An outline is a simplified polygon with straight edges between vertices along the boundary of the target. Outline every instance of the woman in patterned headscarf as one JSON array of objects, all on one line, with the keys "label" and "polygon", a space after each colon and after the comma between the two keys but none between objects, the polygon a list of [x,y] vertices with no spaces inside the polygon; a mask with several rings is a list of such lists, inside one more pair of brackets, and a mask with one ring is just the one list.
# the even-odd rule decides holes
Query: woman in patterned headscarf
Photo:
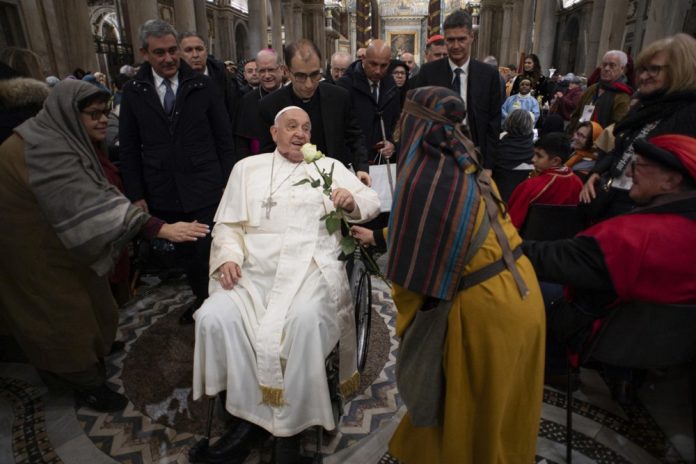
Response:
[{"label": "woman in patterned headscarf", "polygon": [[473,145],[463,133],[459,123],[465,117],[464,103],[454,92],[441,87],[425,87],[408,92],[401,123],[401,149],[394,203],[388,235],[389,252],[388,275],[394,285],[393,297],[397,307],[397,334],[402,338],[397,365],[397,385],[408,411],[391,440],[390,453],[402,463],[512,463],[533,462],[542,398],[545,330],[544,309],[534,271],[519,247],[521,241],[497,197],[497,189],[479,165]]},{"label": "woman in patterned headscarf", "polygon": [[106,135],[109,94],[86,82],[69,80],[56,84],[39,113],[16,128],[14,133],[0,147],[0,230],[0,248],[4,256],[0,263],[0,331],[7,331],[16,341],[23,353],[45,378],[74,389],[79,403],[100,411],[113,411],[125,408],[128,399],[108,388],[103,361],[114,341],[118,320],[117,308],[110,291],[108,277],[126,244],[139,233],[146,238],[160,237],[176,242],[194,240],[207,234],[207,226],[195,223],[166,224],[134,206],[114,185],[118,175],[115,167],[109,163],[103,143]]}]

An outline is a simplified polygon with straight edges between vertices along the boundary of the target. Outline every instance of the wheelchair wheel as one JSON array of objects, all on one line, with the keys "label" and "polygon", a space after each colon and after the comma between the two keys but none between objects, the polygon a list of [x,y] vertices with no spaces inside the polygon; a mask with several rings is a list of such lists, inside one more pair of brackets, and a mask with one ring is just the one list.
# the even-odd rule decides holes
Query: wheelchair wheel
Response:
[{"label": "wheelchair wheel", "polygon": [[355,290],[355,318],[357,341],[357,365],[359,373],[363,371],[367,357],[371,316],[371,283],[370,274],[364,268],[359,276]]}]

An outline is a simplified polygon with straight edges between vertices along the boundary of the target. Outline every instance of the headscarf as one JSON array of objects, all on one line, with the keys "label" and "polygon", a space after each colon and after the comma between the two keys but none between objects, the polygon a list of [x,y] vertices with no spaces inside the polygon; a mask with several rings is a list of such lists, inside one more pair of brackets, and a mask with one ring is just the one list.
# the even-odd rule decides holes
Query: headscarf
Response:
[{"label": "headscarf", "polygon": [[394,200],[389,227],[389,246],[388,277],[394,282],[412,291],[437,298],[451,300],[456,295],[457,287],[465,265],[465,255],[470,244],[480,203],[480,195],[476,181],[477,165],[476,154],[465,147],[459,125],[466,115],[464,103],[457,93],[442,87],[425,87],[408,91],[401,122],[401,144]]},{"label": "headscarf", "polygon": [[44,215],[65,247],[73,252],[97,274],[102,276],[108,273],[119,256],[121,248],[138,232],[149,216],[140,209],[132,205],[106,178],[92,142],[80,118],[78,102],[101,92],[98,88],[86,82],[74,80],[65,80],[57,84],[49,95],[41,111],[16,129],[24,140],[26,165],[28,169],[30,186]]}]

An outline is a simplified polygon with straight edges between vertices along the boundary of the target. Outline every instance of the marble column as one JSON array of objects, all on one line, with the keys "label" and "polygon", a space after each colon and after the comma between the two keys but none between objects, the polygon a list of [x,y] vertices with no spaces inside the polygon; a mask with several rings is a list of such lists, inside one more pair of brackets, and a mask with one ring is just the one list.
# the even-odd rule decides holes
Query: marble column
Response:
[{"label": "marble column", "polygon": [[[319,5],[314,5],[311,16],[312,20],[312,38],[319,50],[323,60],[327,60],[326,51],[326,36],[323,4]],[[321,65],[323,70],[324,63],[322,61]]]},{"label": "marble column", "polygon": [[195,28],[196,32],[204,37],[210,41],[208,20],[207,17],[206,4],[205,0],[193,0],[194,13],[195,19]]},{"label": "marble column", "polygon": [[512,11],[512,16],[513,20],[510,35],[509,55],[510,61],[517,63],[520,57],[520,52],[525,51],[520,48],[520,38],[522,31],[522,25],[520,19],[523,14],[523,4],[524,0],[515,0]]},{"label": "marble column", "polygon": [[477,50],[477,56],[482,58],[492,54],[490,41],[492,36],[491,32],[493,11],[490,7],[485,5],[481,7],[480,14]]},{"label": "marble column", "polygon": [[191,0],[174,0],[175,16],[175,25],[174,25],[178,32],[187,32],[196,31],[196,18],[194,4]]},{"label": "marble column", "polygon": [[588,75],[600,61],[606,51],[614,49],[620,49],[622,44],[625,28],[626,12],[628,4],[628,0],[612,0],[611,2],[607,2],[604,11],[601,34],[597,49],[597,62],[589,64],[585,71]]},{"label": "marble column", "polygon": [[251,55],[255,56],[261,49],[266,47],[267,43],[267,19],[265,1],[252,1],[248,3],[249,13],[249,47]]},{"label": "marble column", "polygon": [[272,32],[272,48],[275,50],[280,52],[282,49],[282,23],[281,4],[281,0],[271,0],[272,18],[271,26]]},{"label": "marble column", "polygon": [[[534,9],[532,0],[523,0],[523,1],[520,19],[520,30],[518,50],[528,54],[533,51],[531,42],[532,36],[532,29]],[[542,67],[549,64],[542,62]]]},{"label": "marble column", "polygon": [[503,16],[503,21],[501,39],[501,50],[499,60],[504,63],[510,63],[514,61],[514,54],[511,53],[511,42],[510,44],[511,37],[512,21],[513,3],[506,2],[503,6],[504,13]]},{"label": "marble column", "polygon": [[304,25],[303,16],[304,16],[302,7],[296,5],[293,9],[293,14],[292,18],[294,21],[293,31],[294,33],[294,39],[297,40],[303,38],[307,36],[304,29]]},{"label": "marble column", "polygon": [[130,31],[130,35],[136,57],[136,61],[141,60],[137,52],[141,46],[138,33],[139,29],[147,20],[159,18],[159,15],[156,0],[142,0],[137,2],[121,2],[125,9],[127,5],[127,18],[124,27]]},{"label": "marble column", "polygon": [[604,10],[606,6],[606,0],[594,0],[592,7],[592,9],[588,31],[588,42],[586,48],[586,58],[585,62],[588,67],[598,64],[601,56],[598,56],[602,53],[598,50],[600,38],[602,30],[602,23],[604,15]]},{"label": "marble column", "polygon": [[283,20],[283,24],[285,32],[285,44],[288,44],[292,42],[296,39],[294,31],[293,10],[293,6],[291,0],[283,0],[282,9]]},{"label": "marble column", "polygon": [[684,19],[687,15],[691,5],[689,0],[671,0],[668,8],[657,2],[651,2],[650,9],[643,27],[645,31],[642,42],[634,47],[634,55],[637,55],[638,51],[659,39],[670,36],[682,31]]},{"label": "marble column", "polygon": [[[60,8],[62,15],[65,47],[68,52],[63,56],[70,70],[79,67],[85,70],[93,70],[98,69],[98,67],[89,15],[87,0],[64,0],[60,2],[56,2],[56,7]],[[51,17],[47,15],[49,22]]]},{"label": "marble column", "polygon": [[557,68],[557,63],[552,63],[555,43],[555,37],[557,25],[556,10],[556,0],[537,0],[536,11],[536,15],[534,21],[533,52],[537,54],[542,65],[548,68]]}]

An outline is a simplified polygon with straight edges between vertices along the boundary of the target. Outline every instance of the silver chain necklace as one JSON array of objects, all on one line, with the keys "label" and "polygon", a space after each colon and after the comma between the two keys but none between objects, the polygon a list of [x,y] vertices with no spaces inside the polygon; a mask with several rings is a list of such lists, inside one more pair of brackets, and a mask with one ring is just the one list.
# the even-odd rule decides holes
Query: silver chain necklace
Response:
[{"label": "silver chain necklace", "polygon": [[274,163],[275,165],[275,154],[273,154],[271,170],[270,182],[269,191],[269,196],[262,202],[262,206],[266,211],[266,218],[270,220],[270,214],[272,207],[276,206],[278,203],[273,201],[273,196],[284,183],[284,182],[288,180],[297,169],[301,163],[297,163],[290,173],[273,189]]}]

